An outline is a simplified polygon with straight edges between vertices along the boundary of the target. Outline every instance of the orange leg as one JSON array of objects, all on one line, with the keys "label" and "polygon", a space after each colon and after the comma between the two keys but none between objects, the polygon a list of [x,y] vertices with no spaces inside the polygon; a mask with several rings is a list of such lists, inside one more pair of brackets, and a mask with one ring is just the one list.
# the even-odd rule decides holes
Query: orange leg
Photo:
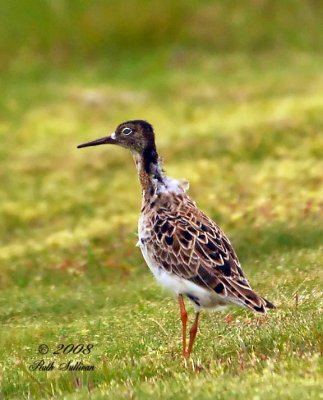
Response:
[{"label": "orange leg", "polygon": [[187,312],[185,306],[184,300],[182,295],[181,294],[178,296],[180,311],[180,315],[182,323],[182,356],[185,357],[186,357],[186,333],[187,321],[188,317]]},{"label": "orange leg", "polygon": [[190,338],[188,347],[187,351],[185,355],[185,358],[189,358],[192,351],[193,345],[197,334],[198,328],[199,312],[196,312],[194,322],[190,330]]}]

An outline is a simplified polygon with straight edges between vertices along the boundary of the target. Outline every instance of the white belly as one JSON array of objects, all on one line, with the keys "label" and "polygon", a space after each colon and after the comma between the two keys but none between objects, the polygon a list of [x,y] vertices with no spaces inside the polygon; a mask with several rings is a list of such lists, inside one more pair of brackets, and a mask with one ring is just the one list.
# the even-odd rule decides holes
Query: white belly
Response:
[{"label": "white belly", "polygon": [[211,290],[205,289],[188,280],[166,271],[158,265],[156,263],[151,257],[147,248],[139,240],[139,247],[148,266],[159,284],[177,295],[181,294],[190,297],[196,309],[203,308],[221,308],[231,303]]}]

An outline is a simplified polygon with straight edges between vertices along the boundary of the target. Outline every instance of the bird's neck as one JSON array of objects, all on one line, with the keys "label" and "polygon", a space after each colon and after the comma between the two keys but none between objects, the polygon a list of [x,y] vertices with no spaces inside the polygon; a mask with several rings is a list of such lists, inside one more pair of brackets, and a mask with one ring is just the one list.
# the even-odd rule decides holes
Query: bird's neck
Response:
[{"label": "bird's neck", "polygon": [[157,153],[156,149],[153,145],[152,147],[148,147],[141,153],[134,153],[133,155],[138,173],[139,179],[142,189],[143,195],[143,199],[147,200],[157,191],[160,186],[164,186],[165,176],[162,169],[160,160]]}]

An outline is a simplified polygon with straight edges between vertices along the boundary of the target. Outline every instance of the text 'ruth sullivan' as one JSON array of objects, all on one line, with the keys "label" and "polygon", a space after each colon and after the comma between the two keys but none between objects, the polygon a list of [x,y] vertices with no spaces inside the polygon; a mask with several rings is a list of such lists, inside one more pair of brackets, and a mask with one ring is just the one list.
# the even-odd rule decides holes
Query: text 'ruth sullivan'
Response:
[{"label": "text 'ruth sullivan'", "polygon": [[34,371],[51,371],[55,370],[68,371],[94,371],[95,367],[94,365],[85,364],[81,361],[77,361],[69,360],[68,362],[64,362],[56,365],[55,361],[49,361],[46,363],[44,359],[34,361],[29,367],[29,370]]}]

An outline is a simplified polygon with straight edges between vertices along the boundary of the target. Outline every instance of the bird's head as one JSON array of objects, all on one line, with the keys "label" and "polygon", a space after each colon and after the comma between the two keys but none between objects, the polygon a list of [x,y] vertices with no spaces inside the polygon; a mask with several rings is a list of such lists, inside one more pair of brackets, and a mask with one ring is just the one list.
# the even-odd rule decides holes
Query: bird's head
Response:
[{"label": "bird's head", "polygon": [[113,144],[130,149],[134,153],[144,154],[147,150],[150,152],[155,150],[155,141],[153,127],[147,122],[143,120],[133,120],[124,122],[117,126],[116,130],[109,136],[104,137],[93,141],[82,144],[76,147],[80,148],[105,144]]}]

